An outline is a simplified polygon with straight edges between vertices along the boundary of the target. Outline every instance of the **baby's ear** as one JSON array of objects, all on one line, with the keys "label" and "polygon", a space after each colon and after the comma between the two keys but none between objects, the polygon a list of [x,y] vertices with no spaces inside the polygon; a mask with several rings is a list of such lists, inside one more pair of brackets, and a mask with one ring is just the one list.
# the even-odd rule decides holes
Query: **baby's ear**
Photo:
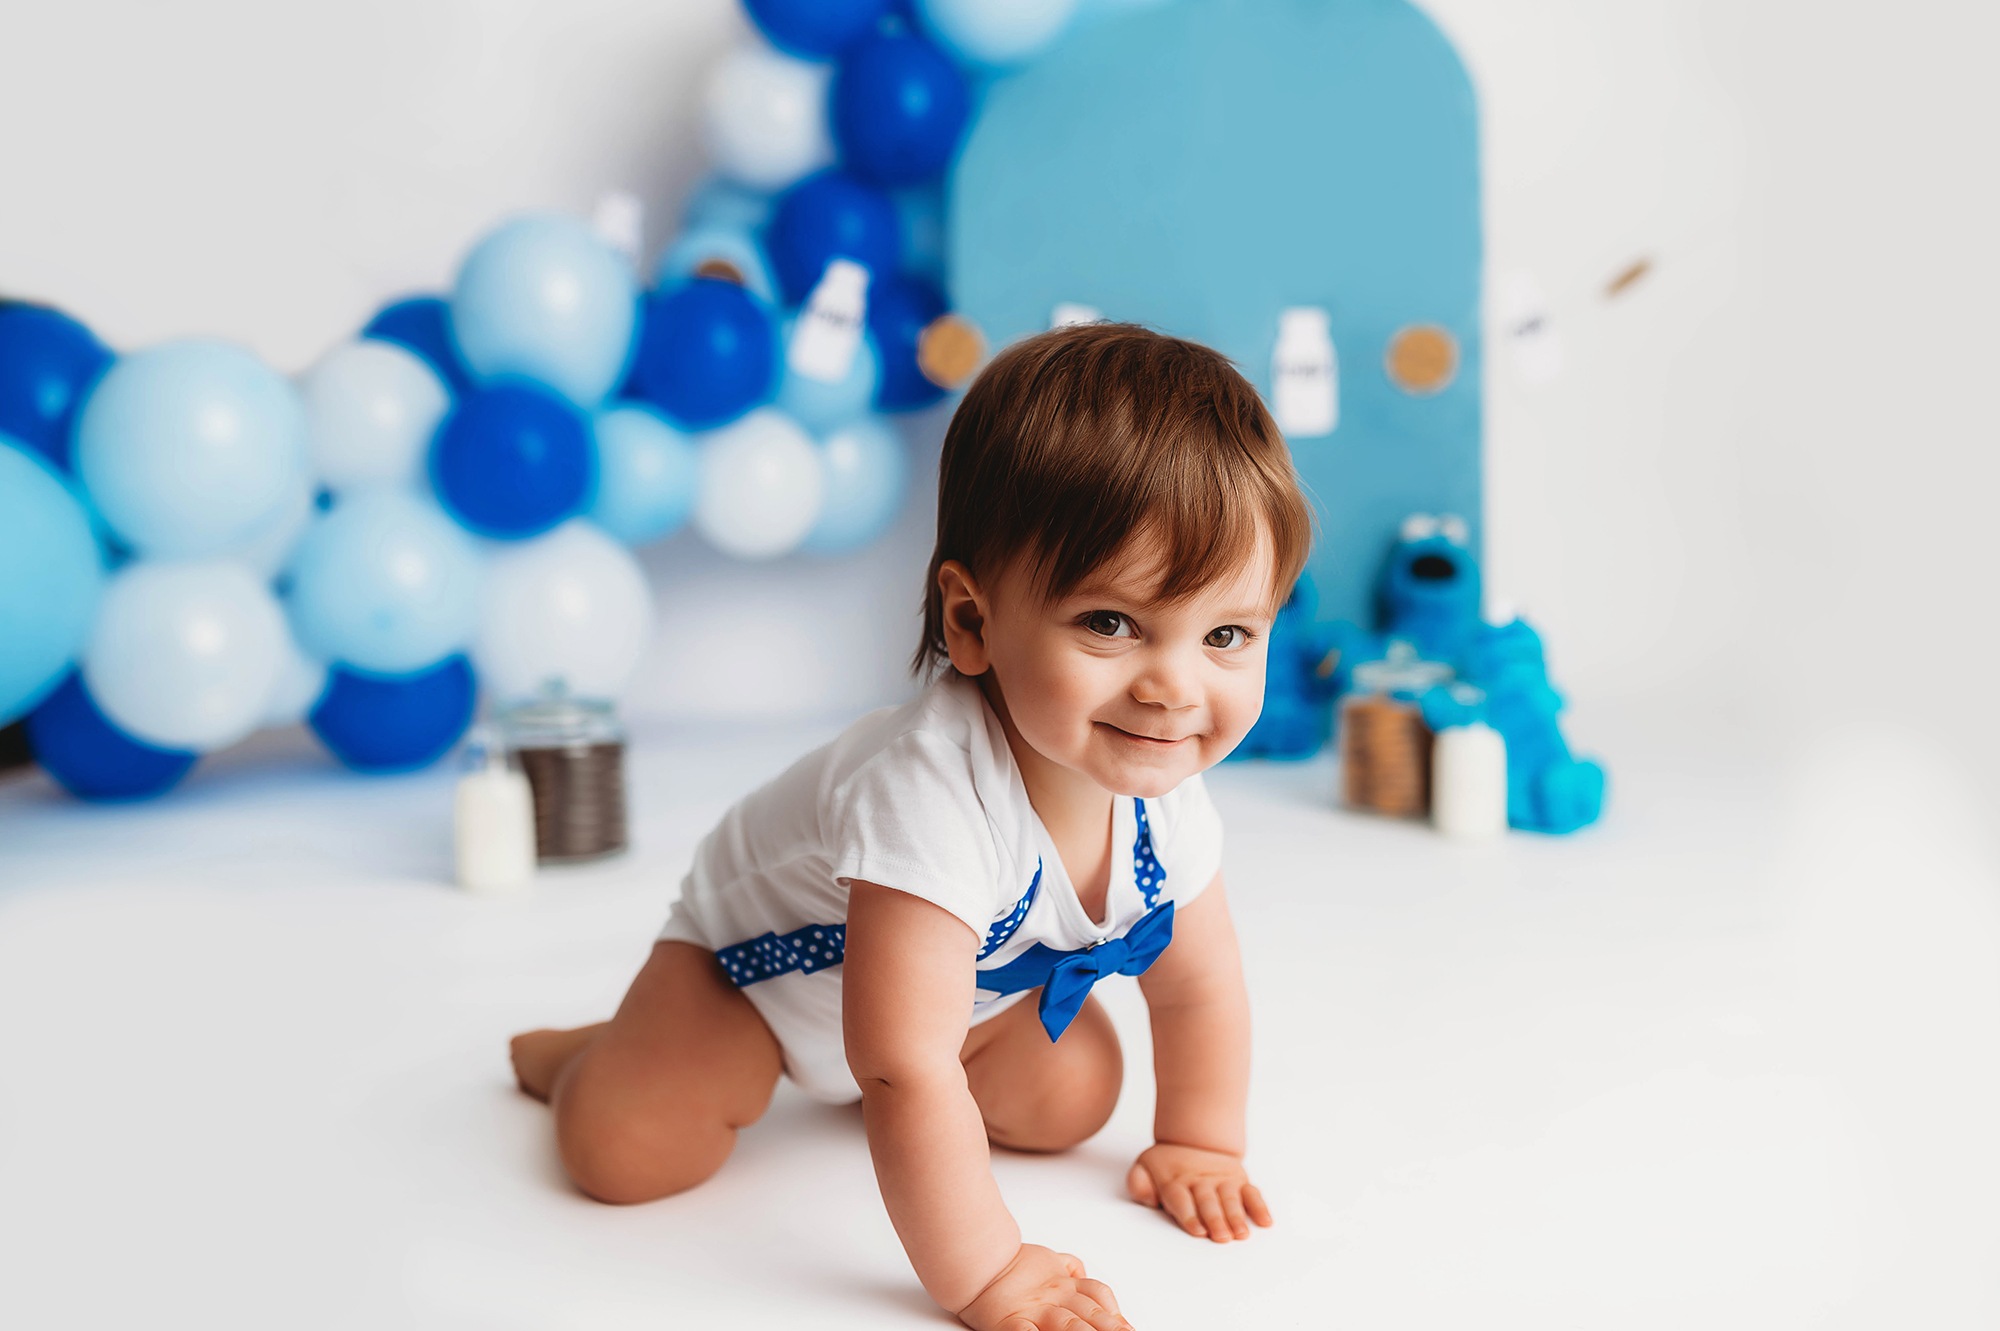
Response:
[{"label": "baby's ear", "polygon": [[961,674],[972,678],[985,673],[991,663],[985,638],[988,610],[985,595],[967,566],[956,560],[948,560],[939,567],[938,580],[942,601],[942,620],[947,653],[954,668]]}]

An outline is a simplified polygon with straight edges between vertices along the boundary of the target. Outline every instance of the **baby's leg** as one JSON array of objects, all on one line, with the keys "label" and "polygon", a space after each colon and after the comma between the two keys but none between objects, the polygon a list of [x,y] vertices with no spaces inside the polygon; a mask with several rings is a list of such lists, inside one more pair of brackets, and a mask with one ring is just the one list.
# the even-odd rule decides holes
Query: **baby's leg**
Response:
[{"label": "baby's leg", "polygon": [[992,1143],[1020,1151],[1060,1151],[1080,1143],[1101,1129],[1114,1110],[1122,1083],[1122,1054],[1110,1018],[1093,995],[1057,1042],[1050,1041],[1039,1017],[1036,995],[1031,994],[997,1016],[971,1029],[960,1055]]},{"label": "baby's leg", "polygon": [[684,1191],[714,1174],[732,1150],[737,1130],[757,1120],[767,1108],[783,1063],[778,1043],[747,998],[726,979],[711,952],[682,941],[658,942],[613,1019],[600,1027],[558,1034],[575,1037],[580,1047],[561,1064],[550,1088],[559,1151],[569,1175],[584,1192],[607,1203],[637,1203]]}]

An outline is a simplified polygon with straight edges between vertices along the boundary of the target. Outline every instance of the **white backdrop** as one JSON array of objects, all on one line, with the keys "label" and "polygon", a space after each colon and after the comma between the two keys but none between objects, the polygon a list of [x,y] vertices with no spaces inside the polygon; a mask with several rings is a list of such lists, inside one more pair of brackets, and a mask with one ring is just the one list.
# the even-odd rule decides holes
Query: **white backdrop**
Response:
[{"label": "white backdrop", "polygon": [[[1997,645],[1984,517],[2000,468],[1982,392],[1995,354],[1996,209],[1987,137],[2000,105],[1986,62],[2000,19],[1968,1],[1806,7],[1782,0],[1432,0],[1472,69],[1485,113],[1490,272],[1531,274],[1546,291],[1569,368],[1544,388],[1521,382],[1500,346],[1490,358],[1489,580],[1542,624],[1583,728],[1598,704],[1704,705],[1794,728],[1859,713],[1897,712],[1974,757],[2000,740],[1982,678]],[[693,126],[699,74],[744,28],[736,0],[377,0],[271,5],[249,0],[76,0],[8,12],[9,77],[0,83],[0,290],[62,304],[120,348],[193,332],[241,339],[287,370],[301,367],[393,293],[441,286],[480,229],[513,208],[553,205],[586,211],[604,190],[632,189],[649,203],[648,242],[660,244],[700,163]],[[648,559],[661,591],[660,638],[632,708],[658,717],[796,715],[848,710],[900,693],[927,533],[921,502],[887,543],[845,562],[736,566],[678,537]],[[1615,299],[1604,283],[1640,256],[1652,273]],[[912,432],[927,451],[943,428],[936,413]]]}]

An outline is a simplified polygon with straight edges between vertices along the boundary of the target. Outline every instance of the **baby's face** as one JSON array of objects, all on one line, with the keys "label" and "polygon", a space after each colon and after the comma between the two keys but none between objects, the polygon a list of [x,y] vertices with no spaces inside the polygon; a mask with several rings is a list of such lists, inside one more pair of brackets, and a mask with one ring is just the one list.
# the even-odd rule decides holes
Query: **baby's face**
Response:
[{"label": "baby's face", "polygon": [[1156,600],[1159,570],[1140,554],[1127,555],[1064,599],[1045,603],[1019,569],[1008,569],[990,589],[984,647],[1011,718],[1021,737],[1044,758],[1084,775],[1115,795],[1156,797],[1224,758],[1246,734],[1261,711],[1268,637],[1272,623],[1273,552],[1267,537],[1233,575],[1173,604]]}]

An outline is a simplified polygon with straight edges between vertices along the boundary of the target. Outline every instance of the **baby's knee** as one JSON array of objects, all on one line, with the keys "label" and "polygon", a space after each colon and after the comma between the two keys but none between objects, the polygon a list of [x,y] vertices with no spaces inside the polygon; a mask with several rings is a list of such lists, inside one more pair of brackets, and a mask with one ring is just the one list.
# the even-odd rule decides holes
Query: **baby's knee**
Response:
[{"label": "baby's knee", "polygon": [[712,1176],[723,1165],[733,1144],[734,1131],[718,1124],[679,1124],[599,1115],[557,1116],[557,1149],[569,1178],[583,1193],[598,1201],[616,1205],[645,1203],[686,1191]]},{"label": "baby's knee", "polygon": [[[1072,1148],[1100,1131],[1114,1112],[1122,1086],[1122,1059],[1114,1037],[1091,1040],[1071,1056],[1057,1060],[1033,1086],[1021,1086],[990,1108],[986,1122],[989,1138],[997,1145],[1020,1151],[1057,1152]],[[1109,1036],[1108,1021],[1104,1035]]]}]

